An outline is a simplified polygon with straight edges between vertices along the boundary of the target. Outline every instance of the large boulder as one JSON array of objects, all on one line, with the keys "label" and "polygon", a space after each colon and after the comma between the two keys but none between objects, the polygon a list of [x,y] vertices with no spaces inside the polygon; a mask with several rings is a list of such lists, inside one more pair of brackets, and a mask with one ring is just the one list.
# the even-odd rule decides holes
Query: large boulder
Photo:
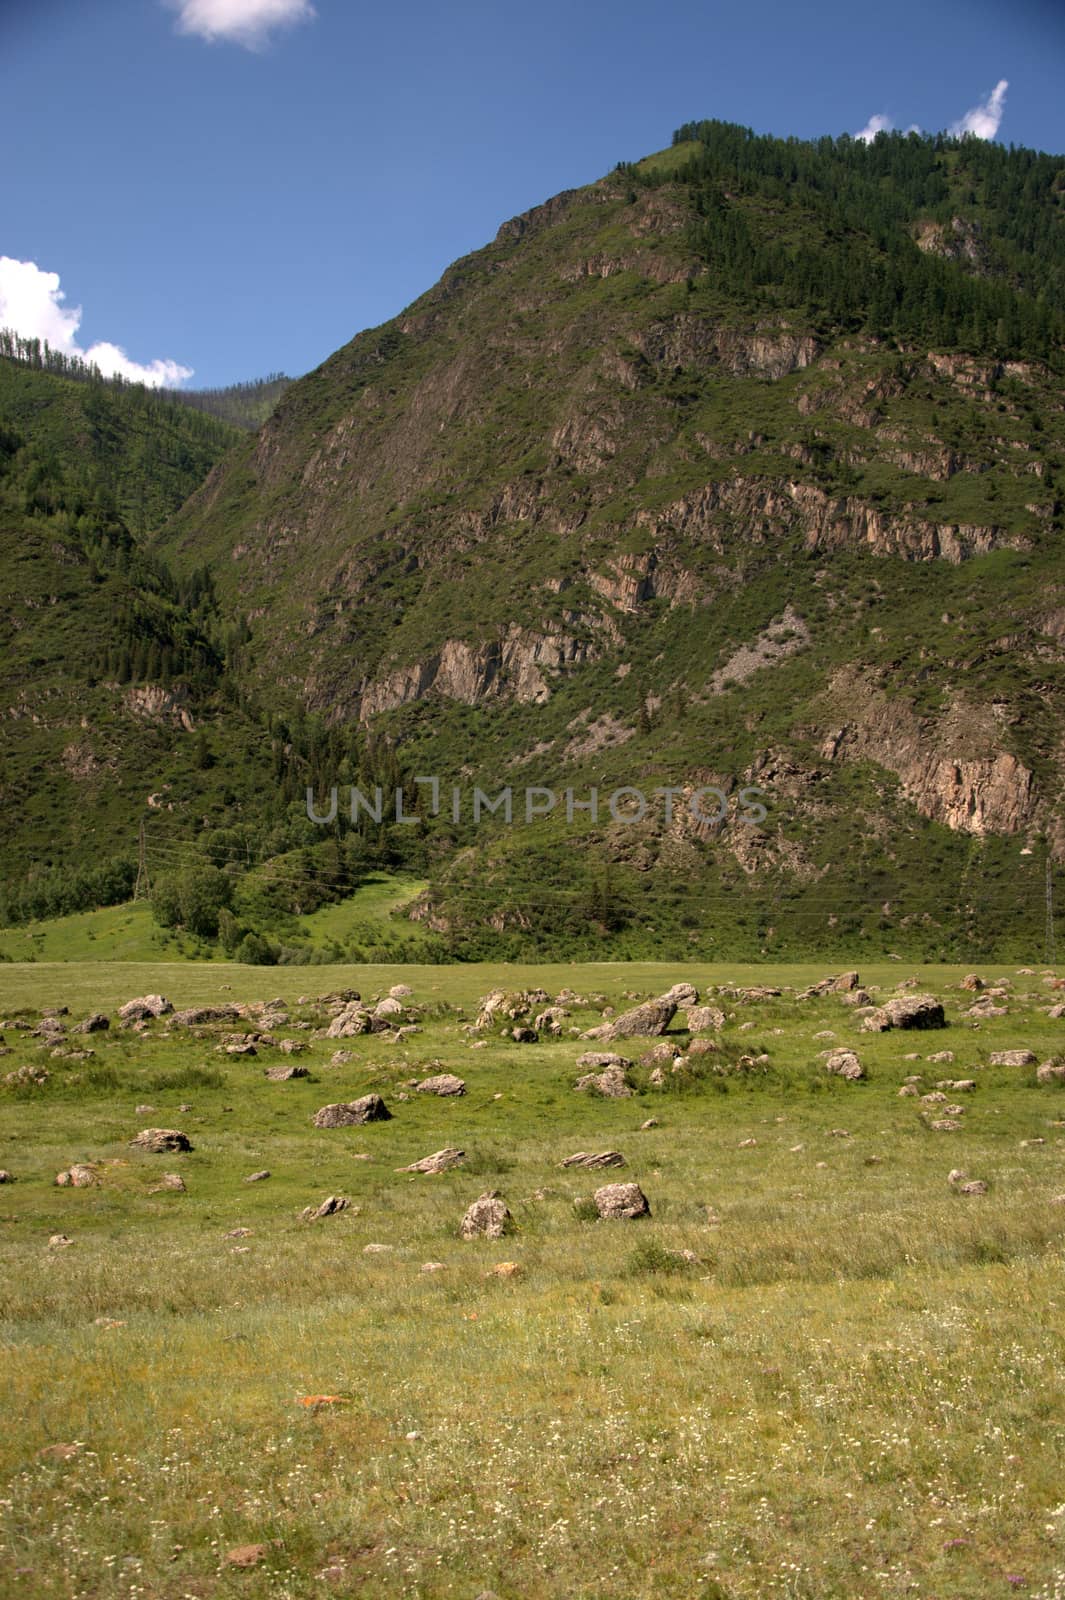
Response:
[{"label": "large boulder", "polygon": [[460,1235],[465,1241],[481,1237],[496,1239],[503,1237],[513,1224],[512,1216],[498,1191],[488,1190],[481,1194],[467,1209],[460,1226]]},{"label": "large boulder", "polygon": [[688,1008],[686,1016],[686,1026],[688,1031],[692,1033],[704,1032],[710,1030],[719,1030],[724,1027],[726,1019],[724,1014],[721,1010],[714,1006],[707,1004],[700,1006],[695,1006]]},{"label": "large boulder", "polygon": [[682,981],[674,985],[659,998],[673,1002],[679,1008],[695,1007],[699,1001],[698,991],[690,982]]},{"label": "large boulder", "polygon": [[892,1027],[903,1029],[927,1029],[946,1027],[943,1005],[933,996],[926,994],[915,994],[887,1001],[882,1008]]},{"label": "large boulder", "polygon": [[609,1219],[632,1219],[650,1215],[650,1207],[646,1197],[638,1184],[634,1182],[609,1184],[595,1191],[594,1201],[599,1217]]},{"label": "large boulder", "polygon": [[677,1004],[671,999],[663,997],[648,1001],[584,1034],[584,1038],[607,1040],[633,1036],[652,1037],[659,1036],[665,1032],[677,1011]]},{"label": "large boulder", "polygon": [[352,1125],[363,1125],[374,1121],[391,1120],[391,1115],[382,1099],[377,1093],[370,1093],[352,1102],[326,1105],[319,1109],[312,1120],[316,1128],[333,1128]]},{"label": "large boulder", "polygon": [[170,1014],[174,1009],[172,1002],[158,994],[149,994],[129,1000],[119,1008],[119,1018],[124,1023],[144,1021]]},{"label": "large boulder", "polygon": [[130,1141],[131,1146],[143,1149],[153,1154],[191,1151],[193,1147],[187,1136],[181,1131],[170,1129],[149,1128],[143,1130]]}]

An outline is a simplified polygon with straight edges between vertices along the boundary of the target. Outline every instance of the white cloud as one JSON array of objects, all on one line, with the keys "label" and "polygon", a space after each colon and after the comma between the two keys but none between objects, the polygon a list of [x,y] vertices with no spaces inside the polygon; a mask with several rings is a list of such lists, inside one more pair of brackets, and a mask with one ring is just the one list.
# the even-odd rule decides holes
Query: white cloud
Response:
[{"label": "white cloud", "polygon": [[119,346],[107,341],[97,342],[85,350],[78,346],[77,337],[82,318],[81,307],[67,307],[58,274],[41,269],[36,263],[0,256],[0,328],[8,328],[22,337],[46,341],[53,349],[96,365],[105,376],[118,376],[153,387],[176,386],[193,375],[193,370],[169,359],[156,359],[145,365],[131,360]]},{"label": "white cloud", "polygon": [[970,134],[982,139],[995,139],[1003,119],[1008,80],[1003,79],[998,82],[985,101],[972,108],[960,119],[951,125],[949,132],[956,137]]},{"label": "white cloud", "polygon": [[879,133],[884,131],[891,132],[894,126],[892,119],[884,114],[876,114],[871,116],[864,128],[859,131],[854,135],[855,139],[868,143],[872,142]]},{"label": "white cloud", "polygon": [[317,16],[311,0],[168,0],[169,4],[178,10],[178,31],[196,35],[211,43],[221,40],[228,40],[242,45],[251,50],[263,48],[272,30],[312,20]]}]

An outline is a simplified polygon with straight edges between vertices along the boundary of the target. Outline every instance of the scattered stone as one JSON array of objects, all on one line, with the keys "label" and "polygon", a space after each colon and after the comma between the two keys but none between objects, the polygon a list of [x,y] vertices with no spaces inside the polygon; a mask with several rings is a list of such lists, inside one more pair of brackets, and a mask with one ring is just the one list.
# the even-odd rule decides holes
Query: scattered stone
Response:
[{"label": "scattered stone", "polygon": [[339,1049],[333,1053],[330,1059],[330,1065],[335,1067],[345,1065],[355,1058],[354,1052],[342,1049]]},{"label": "scattered stone", "polygon": [[141,1131],[130,1143],[132,1147],[138,1147],[155,1154],[190,1151],[194,1148],[186,1135],[178,1130],[153,1128],[149,1128]]},{"label": "scattered stone", "polygon": [[392,1245],[381,1243],[373,1242],[363,1246],[363,1253],[369,1255],[391,1253],[393,1249]]},{"label": "scattered stone", "polygon": [[960,987],[964,990],[972,992],[979,992],[985,988],[984,980],[974,973],[970,973],[963,978]]},{"label": "scattered stone", "polygon": [[435,1174],[443,1172],[461,1163],[466,1155],[463,1150],[449,1147],[438,1151],[409,1165],[395,1169],[398,1172],[406,1172],[428,1174]]},{"label": "scattered stone", "polygon": [[518,1024],[511,1029],[511,1037],[515,1042],[533,1044],[538,1043],[538,1035],[533,1027]]},{"label": "scattered stone", "polygon": [[258,1053],[256,1045],[252,1040],[242,1040],[244,1041],[225,1044],[219,1047],[221,1051],[232,1057],[255,1057]]},{"label": "scattered stone", "polygon": [[264,1069],[264,1075],[269,1081],[281,1082],[310,1077],[308,1067],[300,1065],[286,1065]]},{"label": "scattered stone", "polygon": [[1036,1079],[1039,1084],[1044,1085],[1055,1083],[1065,1083],[1065,1063],[1058,1062],[1050,1060],[1040,1065],[1036,1073]]},{"label": "scattered stone", "polygon": [[485,1273],[485,1277],[494,1277],[510,1279],[520,1276],[524,1270],[520,1263],[513,1261],[504,1261],[497,1264]]},{"label": "scattered stone", "polygon": [[857,1081],[865,1076],[864,1068],[857,1054],[849,1049],[842,1048],[825,1053],[825,1068],[828,1073],[839,1076],[848,1081]]},{"label": "scattered stone", "polygon": [[[627,1070],[632,1067],[632,1062],[626,1058],[613,1052],[606,1052],[588,1051],[577,1057],[576,1066],[589,1071],[599,1070],[614,1066]],[[672,1048],[667,1046],[667,1054],[672,1057]]]},{"label": "scattered stone", "polygon": [[173,1010],[170,1019],[170,1027],[191,1027],[214,1023],[238,1021],[241,1014],[240,1008],[234,1004],[224,1003],[220,1005],[205,1005]]},{"label": "scattered stone", "polygon": [[898,1091],[898,1097],[917,1097],[919,1093],[918,1085],[910,1084],[904,1084]]},{"label": "scattered stone", "polygon": [[674,985],[659,998],[663,1000],[672,1001],[678,1009],[698,1006],[699,998],[697,989],[690,982],[682,981]]},{"label": "scattered stone", "polygon": [[110,1029],[110,1019],[105,1013],[96,1012],[74,1026],[72,1032],[80,1034],[90,1034]]},{"label": "scattered stone", "polygon": [[495,1190],[488,1190],[481,1194],[467,1209],[460,1226],[460,1235],[465,1241],[479,1237],[500,1238],[511,1228],[513,1218],[499,1192]]},{"label": "scattered stone", "polygon": [[928,1123],[931,1131],[943,1132],[956,1131],[960,1130],[962,1124],[957,1120],[953,1118],[942,1118]]},{"label": "scattered stone", "polygon": [[856,1007],[871,1006],[873,997],[863,988],[857,988],[841,996],[843,1003]]},{"label": "scattered stone", "polygon": [[1025,1148],[1043,1146],[1046,1142],[1045,1138],[1040,1136],[1022,1140],[1020,1142],[1020,1147]]},{"label": "scattered stone", "polygon": [[952,1064],[955,1058],[953,1052],[949,1050],[943,1050],[929,1055],[927,1059],[930,1064]]},{"label": "scattered stone", "polygon": [[625,1159],[621,1153],[616,1151],[606,1151],[594,1154],[583,1152],[578,1152],[562,1160],[560,1164],[563,1168],[576,1167],[592,1169],[618,1167],[626,1165]]},{"label": "scattered stone", "polygon": [[415,1087],[417,1092],[435,1095],[441,1097],[459,1096],[466,1093],[466,1083],[456,1075],[448,1073],[443,1073],[428,1077],[417,1083]]},{"label": "scattered stone", "polygon": [[535,1016],[533,1026],[539,1033],[554,1037],[561,1037],[563,1023],[570,1013],[561,1006],[551,1006]]},{"label": "scattered stone", "polygon": [[147,1104],[140,1104],[135,1107],[135,1115],[140,1116],[150,1115],[154,1113],[156,1109],[153,1105]]},{"label": "scattered stone", "polygon": [[320,1108],[313,1118],[314,1126],[320,1128],[332,1128],[351,1125],[360,1125],[375,1121],[391,1120],[391,1115],[381,1097],[375,1093],[370,1093],[352,1102],[327,1105]]},{"label": "scattered stone", "polygon": [[186,1185],[180,1174],[166,1173],[158,1184],[149,1189],[149,1195],[167,1191],[186,1193]]},{"label": "scattered stone", "polygon": [[280,1041],[278,1047],[281,1052],[287,1055],[302,1054],[307,1052],[309,1047],[304,1041],[286,1038]]},{"label": "scattered stone", "polygon": [[595,1191],[594,1202],[600,1218],[609,1219],[633,1219],[650,1214],[650,1207],[646,1197],[638,1184],[632,1182],[609,1184]]},{"label": "scattered stone", "polygon": [[133,999],[121,1006],[118,1013],[120,1020],[125,1024],[154,1019],[171,1013],[174,1009],[172,1002],[157,993]]},{"label": "scattered stone", "polygon": [[6,1085],[17,1087],[32,1086],[40,1087],[49,1081],[50,1075],[46,1069],[28,1064],[24,1064],[15,1070],[4,1075],[4,1081]]},{"label": "scattered stone", "polygon": [[633,1092],[624,1069],[619,1066],[611,1066],[598,1073],[590,1073],[581,1077],[574,1086],[577,1091],[586,1091],[590,1090],[607,1098],[619,1098],[631,1096]]},{"label": "scattered stone", "polygon": [[941,1105],[946,1103],[946,1094],[939,1090],[934,1090],[926,1093],[921,1096],[922,1103],[929,1105]]},{"label": "scattered stone", "polygon": [[710,1030],[719,1030],[725,1026],[726,1019],[724,1013],[718,1008],[707,1004],[699,1006],[694,1006],[687,1010],[685,1021],[687,1030],[691,1033],[698,1033]]},{"label": "scattered stone", "polygon": [[644,1121],[640,1126],[640,1131],[648,1131],[658,1127],[659,1123],[657,1119],[652,1117]]},{"label": "scattered stone", "polygon": [[1028,1049],[1016,1049],[1004,1051],[992,1052],[990,1056],[990,1065],[1000,1067],[1022,1067],[1035,1064],[1038,1059],[1036,1053]]},{"label": "scattered stone", "polygon": [[389,991],[389,998],[396,1000],[401,1000],[410,997],[413,992],[412,988],[404,982],[391,987]]},{"label": "scattered stone", "polygon": [[922,1029],[941,1028],[946,1026],[943,1005],[933,996],[925,994],[908,996],[887,1001],[882,1008],[891,1026],[903,1029]]},{"label": "scattered stone", "polygon": [[753,1137],[749,1137],[740,1141],[738,1148],[742,1149],[756,1147],[757,1145],[757,1139]]},{"label": "scattered stone", "polygon": [[829,1131],[829,1136],[835,1138],[842,1138],[846,1139],[851,1137],[850,1131],[843,1128],[834,1128]]},{"label": "scattered stone", "polygon": [[372,1016],[379,1020],[389,1020],[403,1016],[404,1008],[399,999],[389,996],[377,1002]]},{"label": "scattered stone", "polygon": [[433,1273],[446,1270],[446,1266],[444,1263],[431,1261],[422,1264],[419,1270],[423,1273]]},{"label": "scattered stone", "polygon": [[84,1163],[75,1163],[68,1169],[57,1174],[54,1181],[57,1186],[83,1188],[98,1185],[100,1181],[96,1168],[92,1165]]},{"label": "scattered stone", "polygon": [[267,1547],[263,1544],[248,1544],[235,1547],[228,1551],[224,1559],[228,1565],[243,1568],[249,1568],[257,1565],[265,1559],[267,1554]]},{"label": "scattered stone", "polygon": [[345,1006],[329,1025],[325,1036],[330,1039],[352,1037],[368,1033],[373,1030],[373,1021],[369,1012],[356,1001]]},{"label": "scattered stone", "polygon": [[245,1177],[243,1181],[246,1183],[253,1183],[263,1181],[270,1178],[271,1174],[268,1169],[263,1169]]},{"label": "scattered stone", "polygon": [[72,1238],[63,1234],[57,1234],[50,1237],[48,1241],[49,1248],[56,1249],[65,1248],[72,1245],[74,1241]]},{"label": "scattered stone", "polygon": [[303,1209],[300,1214],[300,1220],[310,1221],[322,1219],[339,1213],[349,1208],[350,1202],[345,1197],[333,1195],[328,1197],[317,1207],[309,1206]]}]

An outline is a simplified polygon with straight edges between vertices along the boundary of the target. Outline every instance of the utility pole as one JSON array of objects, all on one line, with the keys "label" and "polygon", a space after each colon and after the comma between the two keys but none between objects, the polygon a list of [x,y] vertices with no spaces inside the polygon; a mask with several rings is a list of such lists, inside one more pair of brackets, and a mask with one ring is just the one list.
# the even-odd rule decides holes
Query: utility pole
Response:
[{"label": "utility pole", "polygon": [[145,898],[150,898],[152,891],[147,856],[145,827],[143,817],[139,826],[138,849],[138,867],[133,898],[135,902],[142,897],[142,889]]},{"label": "utility pole", "polygon": [[1045,963],[1051,966],[1056,963],[1056,947],[1054,923],[1052,864],[1048,845],[1045,868]]}]

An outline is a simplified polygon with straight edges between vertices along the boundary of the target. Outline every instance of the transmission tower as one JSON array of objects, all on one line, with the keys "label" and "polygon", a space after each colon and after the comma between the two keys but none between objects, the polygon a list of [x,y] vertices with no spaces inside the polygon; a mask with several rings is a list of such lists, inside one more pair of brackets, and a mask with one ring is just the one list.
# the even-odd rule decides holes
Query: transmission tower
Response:
[{"label": "transmission tower", "polygon": [[139,826],[138,849],[138,868],[133,897],[134,901],[139,900],[143,896],[150,899],[152,891],[147,857],[146,836],[143,818]]}]

